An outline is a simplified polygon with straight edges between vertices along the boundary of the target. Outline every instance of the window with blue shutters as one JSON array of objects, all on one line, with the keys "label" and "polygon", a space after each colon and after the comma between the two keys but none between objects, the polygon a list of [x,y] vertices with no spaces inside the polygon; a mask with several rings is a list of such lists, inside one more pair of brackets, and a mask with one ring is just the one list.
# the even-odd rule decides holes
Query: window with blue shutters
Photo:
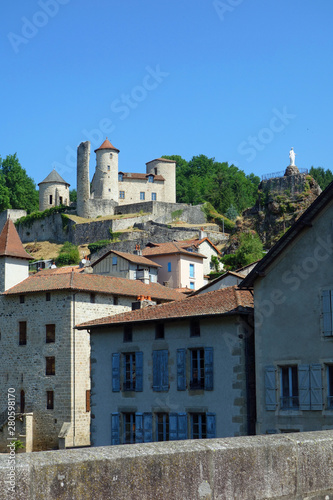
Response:
[{"label": "window with blue shutters", "polygon": [[190,358],[191,369],[190,390],[198,390],[202,389],[209,390],[213,390],[213,348],[208,347],[204,348],[192,349],[190,351],[191,360]]},{"label": "window with blue shutters", "polygon": [[323,405],[322,392],[322,368],[320,364],[313,364],[309,365],[298,365],[299,387],[299,406],[301,410],[322,410]]},{"label": "window with blue shutters", "polygon": [[156,441],[169,441],[169,414],[167,413],[157,413],[156,416]]},{"label": "window with blue shutters", "polygon": [[153,353],[153,391],[168,391],[169,387],[168,370],[168,350],[154,350]]},{"label": "window with blue shutters", "polygon": [[131,444],[135,442],[136,434],[136,417],[135,413],[131,412],[127,413],[123,413],[123,443],[126,444]]},{"label": "window with blue shutters", "polygon": [[187,413],[169,413],[169,440],[183,440],[187,439]]},{"label": "window with blue shutters", "polygon": [[113,353],[112,356],[112,391],[115,392],[119,392],[120,390],[120,354],[118,353]]},{"label": "window with blue shutters", "polygon": [[281,393],[280,402],[281,409],[299,409],[299,394],[298,375],[297,366],[280,366],[280,389]]},{"label": "window with blue shutters", "polygon": [[134,391],[136,388],[136,370],[135,353],[127,353],[123,355],[124,365],[124,375],[123,390],[126,391]]},{"label": "window with blue shutters", "polygon": [[177,349],[177,390],[181,391],[185,391],[186,389],[186,349]]},{"label": "window with blue shutters", "polygon": [[190,417],[191,425],[191,439],[197,439],[216,438],[216,417],[214,413],[191,413]]},{"label": "window with blue shutters", "polygon": [[111,445],[116,445],[120,444],[120,426],[119,413],[112,413],[111,416]]},{"label": "window with blue shutters", "polygon": [[333,409],[333,365],[327,365],[327,408],[332,409]]},{"label": "window with blue shutters", "polygon": [[119,364],[122,363],[123,376],[122,385],[122,390],[125,391],[137,391],[135,392],[143,391],[143,353],[140,351],[132,353],[125,353],[121,355],[115,352],[112,356],[112,392],[119,392],[121,387],[120,376],[121,369]]},{"label": "window with blue shutters", "polygon": [[322,290],[322,301],[323,331],[324,336],[333,336],[333,297],[332,290]]},{"label": "window with blue shutters", "polygon": [[152,413],[144,413],[143,416],[143,436],[144,442],[152,442],[153,440],[152,418]]}]

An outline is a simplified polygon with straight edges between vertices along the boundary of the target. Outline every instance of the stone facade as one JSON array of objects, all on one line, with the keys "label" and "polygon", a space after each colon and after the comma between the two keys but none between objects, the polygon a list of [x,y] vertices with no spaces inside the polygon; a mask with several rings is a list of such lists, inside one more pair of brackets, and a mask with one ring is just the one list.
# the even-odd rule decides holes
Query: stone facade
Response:
[{"label": "stone facade", "polygon": [[39,210],[42,211],[56,206],[63,205],[67,206],[70,204],[69,195],[69,184],[65,181],[61,177],[54,169],[47,177],[46,179],[38,184],[39,188]]}]

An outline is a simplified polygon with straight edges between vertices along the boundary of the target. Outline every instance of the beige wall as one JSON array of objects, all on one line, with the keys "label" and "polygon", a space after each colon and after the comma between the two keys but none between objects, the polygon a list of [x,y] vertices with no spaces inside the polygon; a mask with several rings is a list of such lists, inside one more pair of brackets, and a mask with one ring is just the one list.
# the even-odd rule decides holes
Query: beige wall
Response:
[{"label": "beige wall", "polygon": [[[158,281],[161,285],[167,283],[167,286],[174,288],[182,288],[186,287],[190,288],[190,282],[194,283],[194,290],[201,288],[204,284],[203,263],[203,259],[199,257],[195,257],[195,252],[193,257],[181,254],[175,254],[156,256],[149,256],[150,259],[162,266],[158,271]],[[189,263],[194,264],[195,274],[195,278],[190,278],[189,267]],[[168,271],[168,263],[171,262],[171,272]]]},{"label": "beige wall", "polygon": [[[62,204],[68,206],[70,202],[69,197],[69,188],[67,184],[55,183],[41,183],[39,186],[39,210],[42,211],[60,205],[60,196],[62,199]],[[52,196],[52,203],[50,203],[50,196]]]}]

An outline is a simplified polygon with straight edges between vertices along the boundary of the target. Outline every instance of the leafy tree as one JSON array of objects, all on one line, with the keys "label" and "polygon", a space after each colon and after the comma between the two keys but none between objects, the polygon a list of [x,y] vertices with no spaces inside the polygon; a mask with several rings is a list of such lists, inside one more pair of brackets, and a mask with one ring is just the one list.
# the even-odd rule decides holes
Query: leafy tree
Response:
[{"label": "leafy tree", "polygon": [[231,204],[225,214],[225,216],[229,219],[233,221],[237,218],[238,214],[238,213],[235,207]]},{"label": "leafy tree", "polygon": [[326,169],[326,171],[321,167],[316,167],[316,168],[312,166],[309,172],[309,173],[317,182],[323,191],[333,180],[333,174],[330,169]]},{"label": "leafy tree", "polygon": [[38,192],[35,184],[32,178],[27,175],[26,170],[22,168],[16,154],[12,155],[8,155],[4,160],[0,157],[0,206],[2,210],[7,208],[20,209],[25,209],[29,213],[35,210],[38,210],[39,200]]},{"label": "leafy tree", "polygon": [[76,204],[77,200],[77,191],[76,189],[72,189],[72,191],[71,189],[69,193],[70,197],[70,201],[72,202],[75,202]]},{"label": "leafy tree", "polygon": [[228,254],[223,256],[220,260],[224,263],[227,270],[233,270],[245,266],[262,258],[263,256],[263,246],[261,241],[257,233],[250,232],[246,233],[242,233],[240,236],[240,242],[239,247],[234,254]]}]

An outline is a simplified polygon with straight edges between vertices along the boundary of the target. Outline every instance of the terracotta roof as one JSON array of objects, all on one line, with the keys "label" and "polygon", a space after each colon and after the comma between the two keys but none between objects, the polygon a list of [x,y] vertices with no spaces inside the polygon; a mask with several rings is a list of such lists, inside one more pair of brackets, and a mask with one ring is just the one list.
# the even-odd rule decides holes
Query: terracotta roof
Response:
[{"label": "terracotta roof", "polygon": [[142,252],[144,256],[153,256],[175,254],[181,254],[190,256],[196,258],[207,258],[204,255],[197,252],[189,251],[182,247],[180,243],[176,241],[171,242],[161,243],[154,243],[153,246],[146,246]]},{"label": "terracotta roof", "polygon": [[24,259],[31,260],[32,258],[25,250],[23,246],[14,224],[11,219],[7,219],[5,224],[0,235],[0,256],[7,256],[20,258]]},{"label": "terracotta roof", "polygon": [[162,300],[171,301],[184,299],[184,295],[157,283],[144,284],[141,281],[115,277],[84,273],[75,272],[70,269],[62,273],[57,270],[50,269],[36,273],[20,283],[9,289],[3,294],[7,295],[20,294],[57,290],[73,290],[127,296],[133,297],[142,296],[149,296],[154,300]]},{"label": "terracotta roof", "polygon": [[70,186],[70,184],[65,181],[57,172],[54,168],[51,172],[42,182],[38,183],[38,185],[45,183],[58,183],[65,184],[68,186]]},{"label": "terracotta roof", "polygon": [[248,290],[240,290],[236,287],[228,287],[223,289],[205,293],[207,294],[186,298],[181,301],[149,307],[91,321],[78,325],[79,330],[98,326],[115,325],[131,322],[135,323],[147,321],[162,320],[170,320],[178,318],[238,314],[250,312],[253,307],[253,296]]},{"label": "terracotta roof", "polygon": [[130,262],[147,266],[156,267],[162,267],[162,266],[142,256],[138,256],[138,255],[125,252],[121,252],[117,251],[111,249],[90,265],[93,267],[102,260],[112,253],[129,261]]},{"label": "terracotta roof", "polygon": [[176,161],[174,160],[172,160],[164,158],[158,158],[153,160],[152,160],[146,163],[147,164],[148,164],[155,161],[159,161],[172,163],[176,163]]},{"label": "terracotta roof", "polygon": [[107,137],[106,139],[99,148],[98,148],[93,152],[99,151],[97,150],[109,149],[113,150],[119,153],[120,151],[112,145],[108,139]]},{"label": "terracotta roof", "polygon": [[150,174],[134,173],[126,173],[120,172],[118,173],[123,173],[123,177],[125,180],[128,179],[138,179],[147,180],[147,179],[149,175],[153,175],[154,179],[154,181],[165,181],[165,178],[161,175]]},{"label": "terracotta roof", "polygon": [[205,237],[201,239],[194,239],[184,240],[177,242],[179,243],[186,248],[188,246],[193,246],[196,248],[202,243],[205,241],[207,241],[220,255],[221,253],[217,248],[210,240],[208,237]]}]

